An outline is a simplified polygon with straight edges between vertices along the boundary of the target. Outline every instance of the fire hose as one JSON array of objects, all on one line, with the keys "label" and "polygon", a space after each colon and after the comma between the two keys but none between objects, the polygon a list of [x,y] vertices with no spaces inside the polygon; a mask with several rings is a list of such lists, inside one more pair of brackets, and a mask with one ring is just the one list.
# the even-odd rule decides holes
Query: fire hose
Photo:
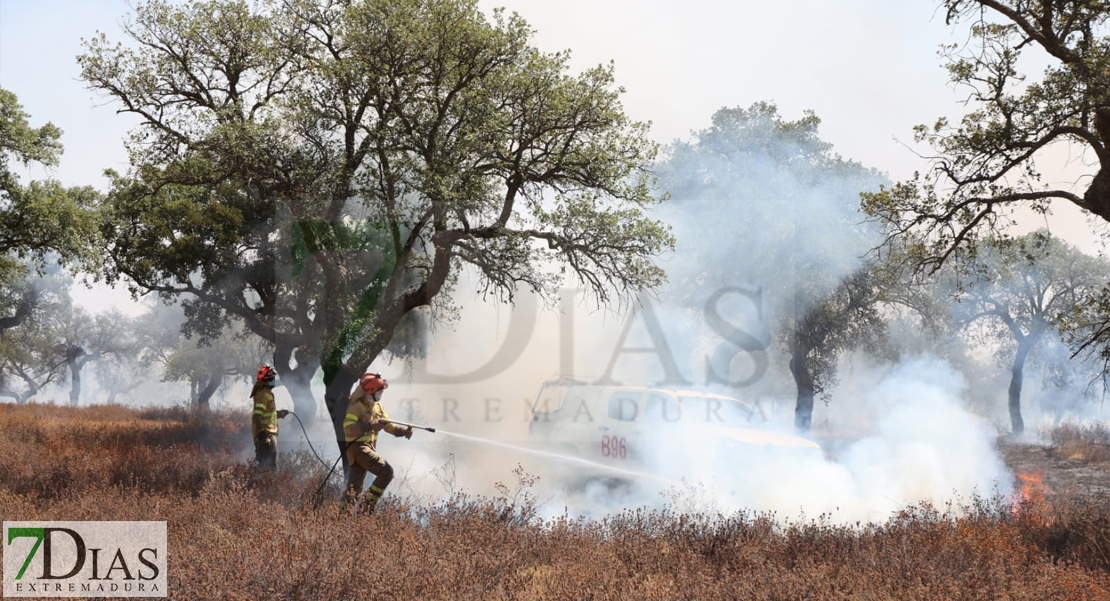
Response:
[{"label": "fire hose", "polygon": [[307,431],[298,416],[290,410],[288,414],[293,416],[297,421],[305,436],[305,440],[313,454],[324,467],[328,465],[317,452],[311,443]]},{"label": "fire hose", "polygon": [[[334,471],[341,459],[345,456],[347,451],[353,443],[358,439],[349,441],[332,465],[315,494],[316,497],[318,497]],[[391,424],[408,428],[425,430],[433,433],[436,431],[434,427],[421,426],[393,420],[383,419],[379,419],[378,422],[385,424]],[[301,424],[302,430],[304,430],[303,424]],[[307,431],[305,434],[307,439]],[[301,421],[297,418],[299,423]]]},{"label": "fire hose", "polygon": [[437,430],[433,427],[422,426],[388,419],[379,419],[379,423],[391,424],[412,429],[419,429],[434,433]]}]

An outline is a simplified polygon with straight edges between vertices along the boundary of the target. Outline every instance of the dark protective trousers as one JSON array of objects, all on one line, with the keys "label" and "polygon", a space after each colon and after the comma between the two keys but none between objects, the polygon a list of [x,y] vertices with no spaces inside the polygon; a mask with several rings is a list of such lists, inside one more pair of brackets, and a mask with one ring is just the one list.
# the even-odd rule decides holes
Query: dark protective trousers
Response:
[{"label": "dark protective trousers", "polygon": [[256,464],[261,467],[276,467],[276,462],[278,450],[277,441],[277,436],[271,433],[262,432],[255,438]]},{"label": "dark protective trousers", "polygon": [[367,473],[371,473],[376,476],[366,494],[362,507],[371,512],[394,476],[393,467],[373,449],[369,443],[359,443],[349,451],[348,458],[350,463],[349,470],[349,476],[344,497],[344,505],[354,505],[362,491]]}]

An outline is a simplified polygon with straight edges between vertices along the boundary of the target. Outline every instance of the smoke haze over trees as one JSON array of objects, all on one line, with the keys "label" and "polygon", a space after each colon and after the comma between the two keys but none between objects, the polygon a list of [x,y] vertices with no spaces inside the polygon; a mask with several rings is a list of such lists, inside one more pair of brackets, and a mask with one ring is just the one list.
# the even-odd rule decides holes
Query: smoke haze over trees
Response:
[{"label": "smoke haze over trees", "polygon": [[[887,225],[889,238],[913,238],[916,247],[904,257],[916,267],[934,271],[947,261],[973,257],[979,240],[1004,237],[1019,208],[1045,214],[1061,201],[1073,204],[1101,221],[1110,221],[1110,40],[1107,22],[1110,17],[1110,2],[1026,2],[1019,0],[945,0],[941,3],[948,22],[970,27],[969,43],[949,45],[942,49],[951,82],[968,95],[971,110],[956,124],[942,117],[932,125],[918,125],[914,131],[916,141],[932,146],[931,171],[882,191],[865,195],[864,209]],[[1069,185],[1047,180],[1038,165],[1048,150],[1065,146],[1082,160],[1084,175]],[[1091,325],[1086,342],[1110,359],[1110,316],[1106,304],[1088,296],[1087,322]],[[1023,54],[1033,50],[1046,52],[1049,64],[1041,74],[1029,73]]]},{"label": "smoke haze over trees", "polygon": [[[1052,139],[1079,138],[1100,154],[1101,75],[1072,66],[1018,90],[1007,47],[1071,43],[1090,65],[1103,66],[1097,38],[1077,29],[1057,40],[987,21],[975,26],[987,53],[956,57],[951,76],[964,84],[1003,66],[967,121],[919,130],[920,141],[936,145],[940,177],[890,184],[886,175],[837,153],[816,113],[759,102],[701,115],[705,127],[664,147],[625,109],[617,64],[575,70],[569,52],[545,53],[531,27],[514,13],[481,10],[475,0],[318,0],[176,2],[153,0],[135,6],[118,31],[92,36],[78,61],[94,97],[132,120],[128,165],[111,172],[108,194],[14,177],[15,162],[55,163],[61,132],[22,113],[14,96],[0,89],[0,396],[5,400],[190,406],[165,413],[206,421],[205,409],[246,409],[245,386],[263,362],[277,367],[281,409],[291,401],[309,436],[337,440],[348,395],[363,370],[391,372],[387,406],[394,417],[441,426],[439,434],[501,442],[531,435],[536,384],[565,366],[596,369],[611,348],[606,386],[625,351],[651,363],[627,383],[711,389],[758,408],[720,425],[784,439],[787,429],[807,437],[808,456],[760,450],[744,457],[689,423],[673,426],[645,454],[651,476],[721,478],[706,507],[835,511],[839,521],[890,515],[917,499],[943,500],[1013,478],[997,454],[997,435],[1099,410],[1088,385],[1103,372],[1073,350],[1109,331],[1110,291],[1105,264],[1042,232],[1021,237],[1007,227],[1005,206],[1097,197],[1102,170],[1092,171],[1091,194],[1045,193],[1029,158]],[[561,492],[562,480],[545,480],[554,503],[598,517],[659,500],[649,494],[622,496],[587,476],[584,494]],[[72,279],[82,275],[129,288],[143,314],[83,313]],[[388,453],[410,472],[435,473],[464,444],[452,440]],[[516,461],[504,444],[459,461],[459,482],[485,482],[501,462]],[[1036,8],[1037,4],[949,0],[950,15],[963,23],[970,7]],[[1033,23],[1033,28],[1068,27],[1090,16],[1084,8]],[[583,469],[590,459],[562,455],[543,477]],[[428,354],[451,357],[420,372],[402,360]],[[524,298],[508,325],[484,312]],[[642,318],[654,347],[637,348],[630,335]],[[291,420],[281,424],[283,444],[300,444]],[[590,416],[589,437],[606,430]],[[539,346],[544,360],[521,358]]]},{"label": "smoke haze over trees", "polygon": [[809,430],[815,396],[829,397],[836,382],[836,364],[843,351],[861,347],[878,354],[884,337],[884,324],[876,306],[878,291],[865,255],[879,240],[877,229],[865,222],[859,210],[859,192],[877,188],[884,180],[879,173],[839,156],[818,135],[819,118],[810,112],[797,121],[784,120],[772,103],[758,103],[748,108],[723,108],[713,115],[711,127],[696,133],[692,142],[678,141],[669,148],[666,162],[661,166],[661,186],[673,196],[664,211],[678,236],[677,254],[668,267],[671,283],[667,298],[683,306],[702,307],[715,292],[738,286],[752,294],[748,322],[771,337],[724,353],[724,360],[713,366],[717,379],[729,380],[729,359],[738,352],[765,353],[773,345],[786,352],[797,392],[795,426],[801,433]]},{"label": "smoke haze over trees", "polygon": [[1110,278],[1110,266],[1104,261],[1086,255],[1044,231],[1038,231],[1012,240],[987,239],[969,264],[968,280],[960,281],[946,269],[945,276],[957,281],[952,284],[957,299],[955,319],[965,325],[986,321],[986,334],[1012,354],[1011,376],[1008,392],[1008,406],[1012,431],[1019,434],[1025,430],[1020,403],[1026,359],[1045,336],[1056,338],[1075,323],[1076,316],[1083,308],[1083,302]]}]

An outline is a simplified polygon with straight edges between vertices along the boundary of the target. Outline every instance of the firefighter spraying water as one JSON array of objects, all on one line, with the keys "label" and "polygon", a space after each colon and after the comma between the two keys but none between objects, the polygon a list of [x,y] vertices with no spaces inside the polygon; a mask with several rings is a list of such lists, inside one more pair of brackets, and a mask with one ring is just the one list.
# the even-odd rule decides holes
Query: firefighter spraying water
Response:
[{"label": "firefighter spraying water", "polygon": [[[555,386],[561,394],[555,400],[544,397],[551,384],[546,382],[536,400],[528,444],[523,445],[391,419],[381,401],[388,382],[378,373],[365,373],[351,395],[343,424],[346,443],[317,490],[318,496],[345,455],[350,468],[341,498],[341,508],[357,507],[371,514],[395,476],[395,469],[377,450],[378,433],[383,430],[400,438],[411,439],[414,429],[447,436],[460,443],[490,446],[573,467],[575,483],[605,482],[610,483],[654,482],[670,486],[680,484],[681,472],[658,473],[637,451],[655,441],[679,419],[682,426],[696,431],[703,440],[720,448],[721,460],[732,460],[746,452],[791,452],[801,455],[820,453],[820,447],[812,441],[763,429],[738,427],[734,424],[744,418],[757,420],[760,412],[737,399],[703,392],[646,387],[596,387],[568,381]],[[578,411],[562,411],[566,405],[573,409],[585,407],[588,414],[599,416],[600,424],[580,424],[572,415]],[[597,446],[587,435],[595,430],[608,432]],[[376,476],[363,495],[366,473]],[[628,449],[627,456],[613,457],[617,449]],[[580,448],[569,443],[584,440]],[[703,416],[708,423],[702,424],[697,417]],[[657,412],[662,418],[650,419]],[[713,418],[725,423],[716,425]]]},{"label": "firefighter spraying water", "polygon": [[362,490],[367,472],[372,473],[375,477],[362,501],[360,508],[368,513],[372,511],[394,477],[394,469],[376,450],[378,432],[383,430],[397,437],[411,439],[414,427],[408,424],[401,425],[390,420],[380,401],[388,383],[380,374],[366,373],[361,378],[349,401],[347,413],[344,420],[344,432],[347,443],[346,454],[350,467],[342,507],[349,507],[355,505]]}]

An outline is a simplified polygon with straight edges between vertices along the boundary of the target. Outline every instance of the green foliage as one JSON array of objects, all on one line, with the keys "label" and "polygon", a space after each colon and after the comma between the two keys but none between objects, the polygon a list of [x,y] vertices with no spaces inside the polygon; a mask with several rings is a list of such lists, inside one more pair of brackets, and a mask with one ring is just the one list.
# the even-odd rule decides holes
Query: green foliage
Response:
[{"label": "green foliage", "polygon": [[1020,339],[1039,337],[1051,331],[1079,336],[1084,329],[1082,322],[1090,300],[1110,273],[1110,267],[1104,259],[1087,255],[1043,229],[1023,236],[988,238],[973,249],[959,249],[959,258],[927,278],[915,273],[913,265],[924,253],[924,243],[914,239],[901,239],[883,264],[884,292],[886,301],[912,309],[935,336],[955,336],[960,330],[971,335],[971,342],[1012,347]]},{"label": "green foliage", "polygon": [[0,295],[0,315],[9,315],[0,319],[0,397],[6,397],[21,403],[35,397],[41,388],[61,381],[65,374],[66,364],[65,347],[58,343],[64,339],[68,323],[66,317],[74,311],[68,289],[73,282],[55,267],[49,268],[41,275],[26,274],[7,284],[6,291],[11,294]]},{"label": "green foliage", "polygon": [[21,273],[27,260],[35,261],[41,269],[48,257],[59,262],[82,261],[87,269],[95,269],[95,220],[92,216],[99,195],[90,187],[66,188],[53,179],[22,185],[11,169],[11,162],[38,163],[48,166],[56,165],[62,151],[60,130],[50,122],[36,129],[28,124],[29,115],[24,112],[15,94],[0,87],[0,286],[5,286]]},{"label": "green foliage", "polygon": [[988,239],[971,264],[972,274],[959,281],[948,271],[948,285],[959,302],[954,317],[958,322],[966,325],[984,319],[990,326],[989,335],[996,338],[1036,339],[1051,330],[1073,327],[1087,297],[1095,292],[1110,276],[1110,267],[1105,260],[1087,255],[1043,230],[1012,239]]},{"label": "green foliage", "polygon": [[24,112],[15,94],[5,89],[0,89],[0,146],[5,152],[0,158],[4,189],[6,190],[14,184],[15,177],[8,169],[8,161],[14,158],[23,163],[37,162],[46,165],[56,165],[58,157],[63,151],[60,141],[61,130],[49,122],[38,129],[30,127],[27,121],[29,115]]},{"label": "green foliage", "polygon": [[194,384],[215,379],[219,385],[229,378],[254,376],[260,365],[270,363],[272,349],[261,339],[244,329],[241,321],[233,321],[211,338],[187,337],[181,335],[181,326],[187,319],[181,307],[158,303],[133,320],[130,344],[120,345],[117,354],[127,355],[130,362],[145,372],[161,366],[163,381],[184,381]]},{"label": "green foliage", "polygon": [[248,378],[254,375],[260,365],[267,364],[267,352],[256,337],[226,330],[220,337],[210,341],[206,344],[198,344],[196,340],[178,336],[176,345],[166,353],[163,376],[163,381],[206,381],[215,375],[221,382],[226,378]]},{"label": "green foliage", "polygon": [[67,288],[71,281],[57,274],[57,266],[48,263],[81,265],[86,269],[96,270],[95,211],[99,196],[92,188],[65,188],[55,180],[35,181],[23,186],[12,169],[12,161],[56,166],[61,151],[61,130],[49,123],[37,128],[32,127],[15,94],[0,87],[0,395],[22,402],[34,397],[42,387],[61,379],[65,371],[65,352],[57,345],[65,330],[62,315],[71,310]]},{"label": "green foliage", "polygon": [[[103,34],[89,41],[80,61],[83,78],[143,121],[130,143],[132,170],[115,181],[103,229],[112,261],[108,276],[129,278],[135,290],[187,297],[188,328],[214,333],[228,314],[240,317],[254,333],[276,344],[278,355],[304,365],[342,359],[342,371],[350,378],[362,372],[388,345],[405,317],[418,309],[451,318],[452,306],[442,300],[463,263],[481,273],[483,289],[511,297],[521,286],[549,296],[558,290],[566,266],[604,302],[661,284],[664,275],[650,260],[672,244],[665,227],[644,217],[642,209],[654,202],[648,168],[656,149],[646,136],[647,124],[632,122],[623,112],[611,65],[568,74],[568,53],[545,54],[531,46],[532,31],[520,17],[496,10],[489,19],[472,0],[377,0],[343,3],[302,0],[254,5],[233,0],[173,4],[156,0],[138,6],[124,30],[137,44],[130,48],[111,44]],[[389,238],[373,251],[342,237],[341,230],[361,222],[388,224]],[[299,255],[297,224],[326,223],[338,238],[317,241],[317,252]]]},{"label": "green foliage", "polygon": [[[933,126],[917,125],[914,139],[934,147],[931,173],[874,193],[864,194],[863,209],[887,225],[893,238],[912,235],[925,242],[917,256],[910,257],[917,267],[935,271],[961,247],[973,248],[982,237],[1002,235],[1018,206],[1047,213],[1053,201],[1066,200],[1101,218],[1110,220],[1110,41],[1106,27],[1110,6],[1106,1],[1057,2],[1027,2],[1023,0],[943,0],[950,21],[970,21],[970,43],[947,46],[942,49],[952,83],[967,92],[971,109],[956,125],[940,118]],[[1035,163],[1042,151],[1056,145],[1070,145],[1094,159],[1082,193],[1045,183]],[[1037,80],[1027,81],[1020,58],[1033,46],[1047,53],[1051,63]]]}]

